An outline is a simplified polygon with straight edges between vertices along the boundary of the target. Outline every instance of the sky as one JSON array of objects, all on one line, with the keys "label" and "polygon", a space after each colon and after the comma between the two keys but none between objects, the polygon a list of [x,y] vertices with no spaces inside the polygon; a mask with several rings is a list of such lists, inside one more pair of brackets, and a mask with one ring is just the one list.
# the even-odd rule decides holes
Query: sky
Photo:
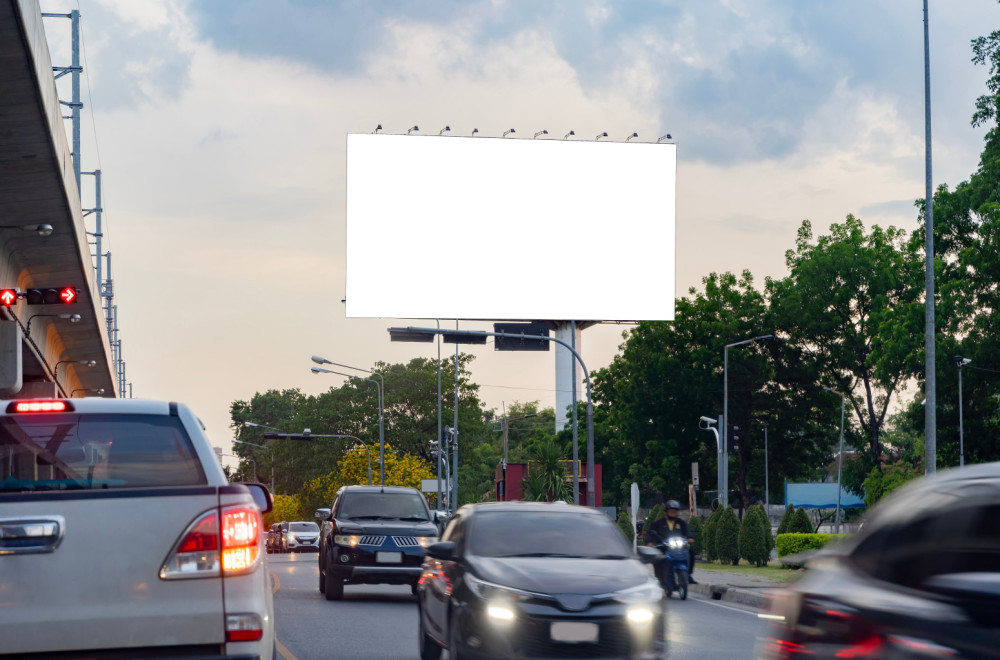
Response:
[{"label": "sky", "polygon": [[[852,212],[868,224],[916,228],[915,200],[925,196],[923,14],[920,0],[680,0],[607,2],[595,0],[320,1],[298,0],[40,0],[45,13],[81,9],[84,53],[83,169],[103,171],[106,246],[110,247],[124,358],[134,397],[186,401],[201,418],[214,445],[229,447],[229,405],[269,389],[297,388],[314,395],[341,384],[340,377],[310,374],[311,354],[358,367],[437,355],[433,344],[390,343],[386,328],[414,321],[347,318],[344,311],[346,142],[348,133],[404,133],[414,124],[426,135],[450,125],[453,135],[499,136],[511,127],[522,137],[544,129],[557,139],[572,129],[581,140],[607,131],[609,141],[652,141],[669,132],[677,143],[676,252],[676,295],[683,295],[710,272],[751,270],[757,283],[787,274],[784,259],[804,218],[820,233]],[[1000,28],[1000,4],[992,0],[930,2],[930,34],[934,185],[961,183],[976,169],[985,129],[970,127],[975,98],[985,91],[986,69],[972,65],[970,40]],[[497,409],[518,400],[554,404],[554,354],[496,352],[479,345],[471,372],[487,405]],[[611,363],[629,326],[600,325],[583,332],[581,353],[590,372]],[[602,277],[600,255],[581,255],[577,273],[538,285],[543,296]],[[55,66],[69,65],[70,21],[48,17],[46,27]],[[442,281],[470,274],[452,272],[444,255],[428,255],[427,266],[440,270]],[[489,266],[518,265],[517,254],[501,254]],[[663,295],[656,282],[634,281],[651,295]],[[83,190],[84,208],[93,206],[93,190]],[[68,75],[60,83],[61,96],[69,99]],[[465,322],[462,327],[488,329],[488,324]]]}]

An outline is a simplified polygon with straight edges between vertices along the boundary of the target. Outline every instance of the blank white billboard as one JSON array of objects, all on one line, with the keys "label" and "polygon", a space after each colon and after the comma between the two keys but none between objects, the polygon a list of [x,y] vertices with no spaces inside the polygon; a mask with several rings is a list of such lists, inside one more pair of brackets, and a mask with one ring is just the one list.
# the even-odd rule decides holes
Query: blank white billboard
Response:
[{"label": "blank white billboard", "polygon": [[631,143],[369,134],[348,135],[346,315],[350,317],[435,319],[526,320],[672,320],[674,316],[676,147],[672,144]]}]

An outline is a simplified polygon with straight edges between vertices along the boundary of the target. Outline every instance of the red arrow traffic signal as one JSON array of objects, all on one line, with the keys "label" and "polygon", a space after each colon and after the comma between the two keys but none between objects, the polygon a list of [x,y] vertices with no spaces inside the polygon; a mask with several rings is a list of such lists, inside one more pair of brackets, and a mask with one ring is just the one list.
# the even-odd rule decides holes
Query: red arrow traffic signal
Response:
[{"label": "red arrow traffic signal", "polygon": [[72,287],[63,287],[60,292],[60,297],[64,303],[68,304],[76,302],[77,295],[77,290]]},{"label": "red arrow traffic signal", "polygon": [[17,298],[17,291],[14,289],[2,289],[0,292],[0,303],[4,306],[8,307],[12,305],[16,302]]}]

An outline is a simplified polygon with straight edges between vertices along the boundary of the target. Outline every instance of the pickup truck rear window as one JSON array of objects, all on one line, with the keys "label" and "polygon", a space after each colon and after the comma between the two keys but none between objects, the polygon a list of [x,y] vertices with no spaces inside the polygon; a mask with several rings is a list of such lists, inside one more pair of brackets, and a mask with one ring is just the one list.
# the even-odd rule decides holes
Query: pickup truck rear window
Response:
[{"label": "pickup truck rear window", "polygon": [[160,415],[108,414],[46,414],[42,415],[0,417],[0,491],[25,491],[207,485],[207,479],[187,433],[178,418]]}]

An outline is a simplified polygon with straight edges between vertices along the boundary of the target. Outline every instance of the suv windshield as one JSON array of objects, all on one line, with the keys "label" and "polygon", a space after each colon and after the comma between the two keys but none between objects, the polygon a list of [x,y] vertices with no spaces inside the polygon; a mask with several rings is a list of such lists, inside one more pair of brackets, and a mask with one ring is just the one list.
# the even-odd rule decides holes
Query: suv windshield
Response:
[{"label": "suv windshield", "polygon": [[476,555],[495,557],[540,556],[622,559],[632,557],[632,548],[618,528],[603,516],[575,514],[569,511],[548,513],[507,511],[479,512],[474,518],[469,537],[469,552]]},{"label": "suv windshield", "polygon": [[159,415],[81,414],[52,414],[54,415],[8,416],[0,417],[0,491],[18,491],[194,485],[206,485],[207,479],[180,419]]},{"label": "suv windshield", "polygon": [[422,496],[416,493],[398,492],[346,492],[342,495],[337,517],[341,519],[402,519],[418,521],[429,521],[428,509]]},{"label": "suv windshield", "polygon": [[318,532],[319,530],[317,523],[307,522],[298,522],[290,524],[290,531],[297,532]]}]

